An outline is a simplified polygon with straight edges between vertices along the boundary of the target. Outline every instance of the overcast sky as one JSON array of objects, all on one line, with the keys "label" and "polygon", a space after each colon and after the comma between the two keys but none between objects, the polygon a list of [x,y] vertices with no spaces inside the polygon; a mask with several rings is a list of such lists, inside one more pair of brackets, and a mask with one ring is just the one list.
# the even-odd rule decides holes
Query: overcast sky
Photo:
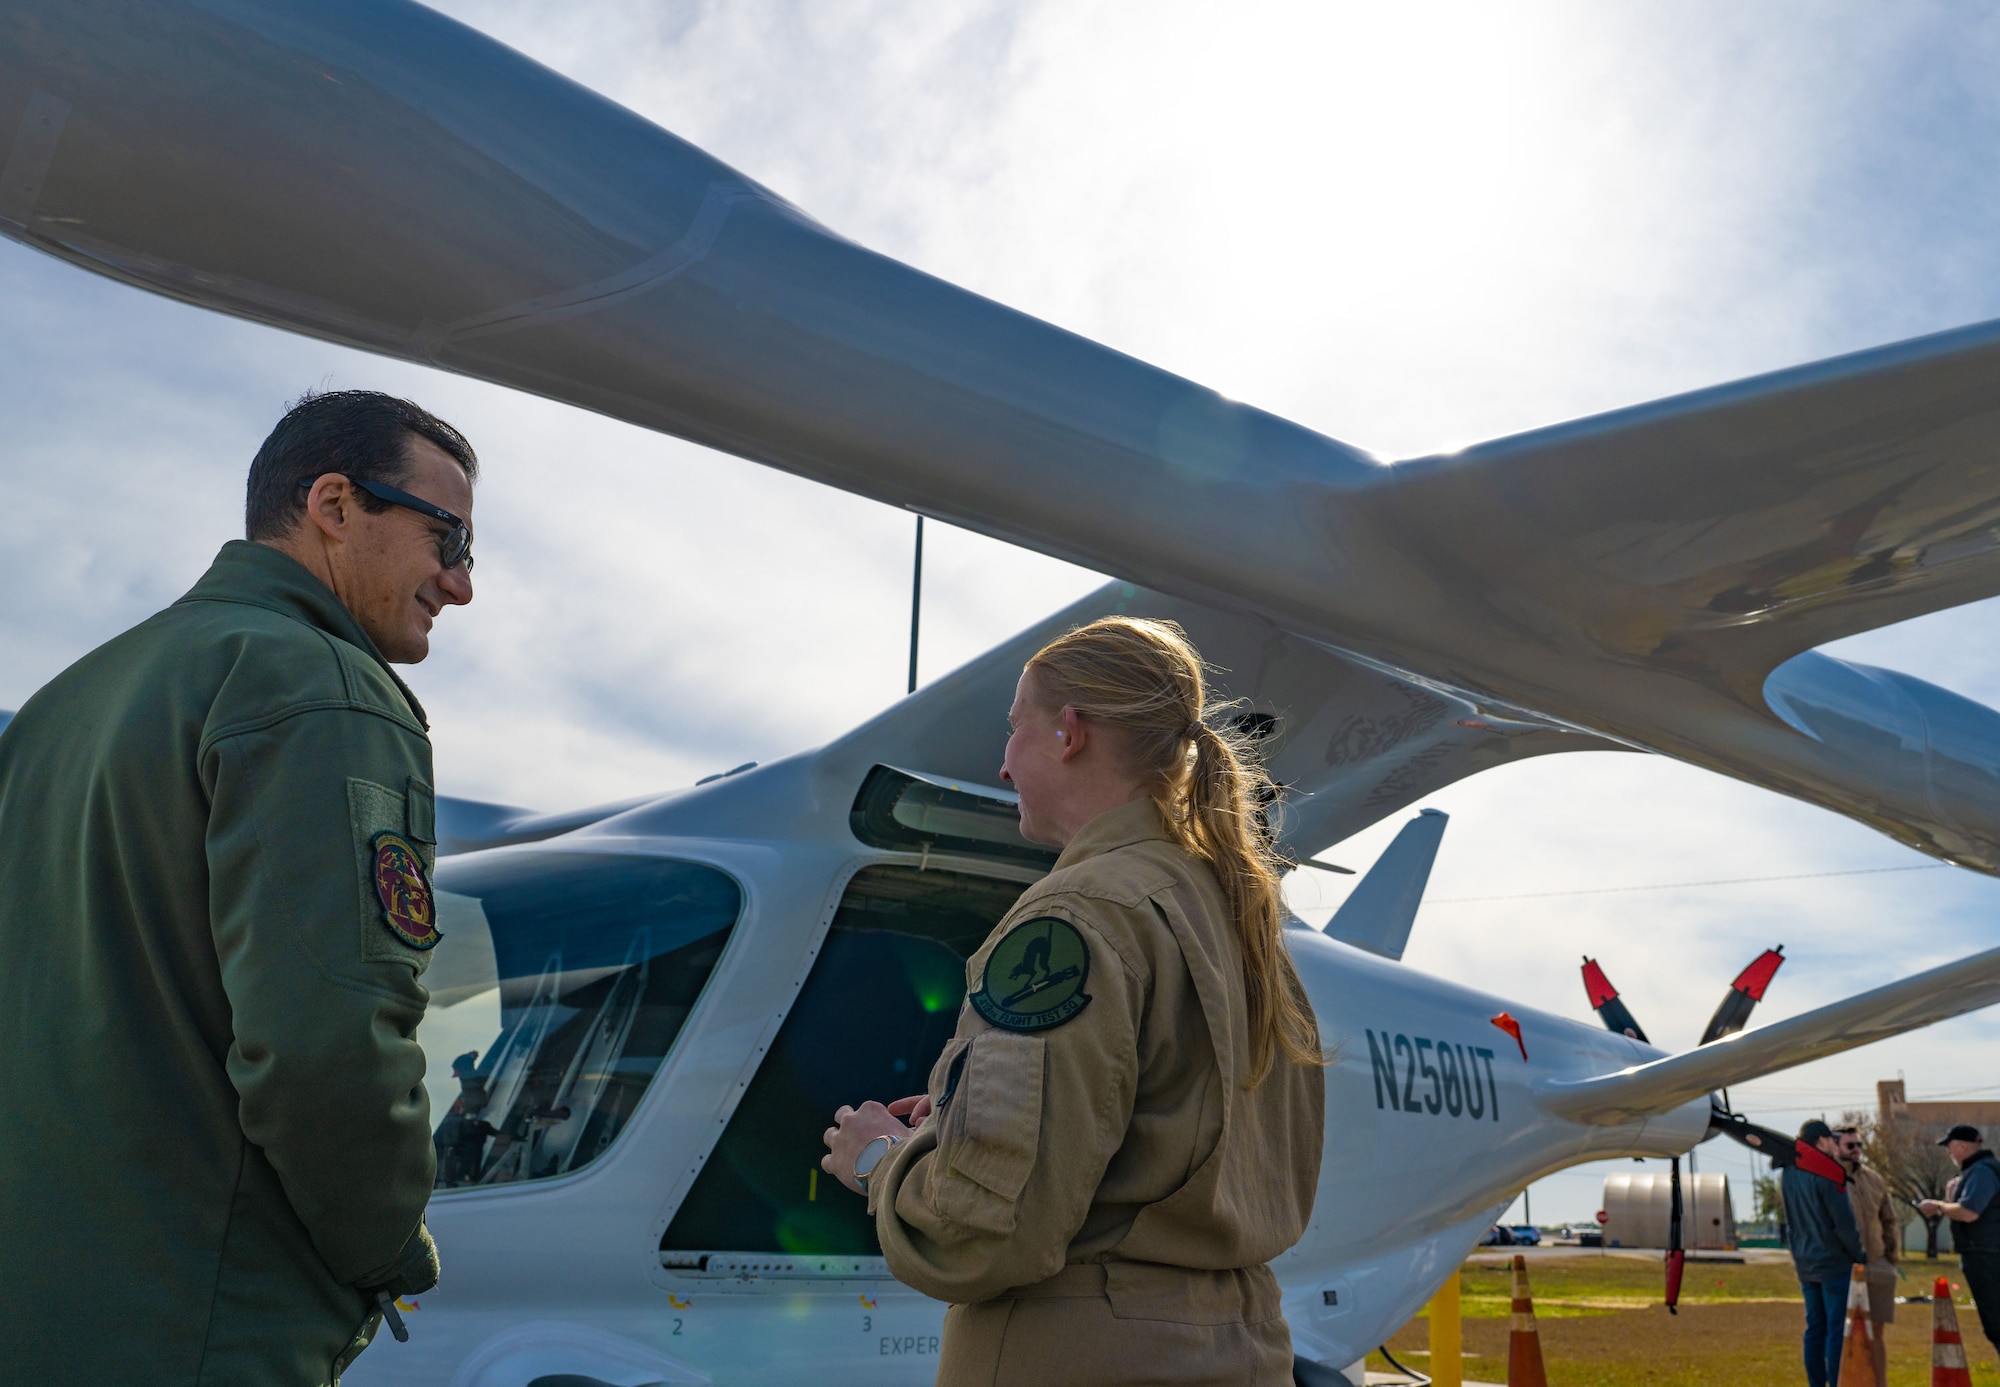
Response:
[{"label": "overcast sky", "polygon": [[[1385,457],[1412,456],[2000,314],[2000,19],[1975,4],[1195,4],[458,2],[443,8],[693,140],[857,241]],[[239,526],[243,470],[284,403],[308,387],[369,386],[411,395],[461,426],[483,453],[477,603],[445,617],[413,684],[433,714],[441,792],[558,809],[648,792],[820,743],[896,699],[903,687],[912,520],[905,514],[567,408],[171,305],[0,241],[0,707],[12,707],[84,651],[176,597]],[[1657,1042],[1690,1045],[1735,970],[1767,944],[1788,945],[1765,1021],[1999,941],[1996,883],[1928,861],[1843,819],[1658,758],[1568,755],[1486,775],[1434,798],[1454,818],[1406,961],[1526,1003],[1588,1017],[1575,969],[1583,951],[1600,956]],[[1737,1102],[1773,1126],[1872,1102],[1874,1080],[1906,1073],[1913,1096],[2000,1096],[2000,1015],[1986,1013],[1737,1089]],[[927,679],[1096,584],[1094,574],[933,526],[926,580]],[[1990,603],[1856,638],[1836,650],[2000,703],[2000,652]],[[1539,1184],[1538,1220],[1589,1216],[1603,1166]],[[1759,884],[1491,899],[1881,868],[1904,870]],[[1322,920],[1346,888],[1314,873],[1293,892],[1301,913]],[[1391,821],[1324,855],[1364,867],[1398,826]],[[1748,1181],[1748,1156],[1711,1144],[1702,1160]]]}]

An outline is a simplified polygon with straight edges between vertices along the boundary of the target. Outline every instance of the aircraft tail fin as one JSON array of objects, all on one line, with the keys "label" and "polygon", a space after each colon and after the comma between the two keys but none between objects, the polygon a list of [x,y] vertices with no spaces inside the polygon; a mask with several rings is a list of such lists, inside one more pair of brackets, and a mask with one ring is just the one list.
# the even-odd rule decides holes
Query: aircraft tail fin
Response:
[{"label": "aircraft tail fin", "polygon": [[1425,808],[1402,829],[1327,924],[1324,931],[1331,937],[1387,958],[1399,960],[1404,952],[1449,817],[1443,811]]},{"label": "aircraft tail fin", "polygon": [[1691,1051],[1604,1076],[1578,1081],[1552,1081],[1540,1086],[1542,1106],[1554,1116],[1591,1124],[1621,1124],[1668,1111],[1712,1092],[2000,1002],[2000,947],[1920,973],[1754,1031],[1740,1032]]}]

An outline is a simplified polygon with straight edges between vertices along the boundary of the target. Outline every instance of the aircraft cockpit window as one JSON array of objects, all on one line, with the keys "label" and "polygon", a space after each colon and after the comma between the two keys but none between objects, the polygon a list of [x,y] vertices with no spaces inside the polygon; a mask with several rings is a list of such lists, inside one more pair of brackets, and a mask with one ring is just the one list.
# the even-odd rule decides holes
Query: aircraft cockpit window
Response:
[{"label": "aircraft cockpit window", "polygon": [[442,861],[435,872],[441,940],[423,980],[432,997],[417,1037],[426,1051],[440,1191],[540,1179],[575,1171],[602,1154],[621,1131],[701,995],[741,910],[741,891],[730,877],[710,867],[678,860],[598,853],[503,852]]},{"label": "aircraft cockpit window", "polygon": [[843,895],[812,971],[733,1116],[662,1239],[662,1252],[740,1252],[880,1256],[880,1248],[864,1200],[819,1171],[823,1132],[837,1106],[870,1098],[887,1100],[924,1091],[931,1066],[953,1033],[965,992],[965,965],[1025,888],[1023,883],[952,871],[881,865],[856,872]]}]

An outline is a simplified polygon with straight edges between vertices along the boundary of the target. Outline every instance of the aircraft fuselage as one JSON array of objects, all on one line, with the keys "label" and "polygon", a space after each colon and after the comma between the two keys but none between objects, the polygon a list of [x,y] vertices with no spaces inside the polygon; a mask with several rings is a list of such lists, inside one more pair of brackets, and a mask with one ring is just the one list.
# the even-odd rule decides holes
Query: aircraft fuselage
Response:
[{"label": "aircraft fuselage", "polygon": [[[548,841],[445,858],[438,871],[445,939],[432,970],[433,1010],[420,1033],[431,1059],[434,1119],[449,1118],[452,1062],[462,1048],[486,1061],[483,1116],[512,1136],[488,1138],[435,1195],[428,1218],[445,1266],[444,1282],[409,1311],[410,1343],[378,1342],[351,1371],[354,1383],[455,1383],[515,1387],[559,1370],[616,1381],[865,1384],[931,1381],[945,1307],[900,1287],[875,1251],[861,1199],[814,1172],[819,1130],[834,1104],[918,1092],[963,997],[963,957],[1037,868],[980,855],[858,847],[840,799],[806,792],[829,771],[824,758],[796,758]],[[1684,1152],[1707,1132],[1705,1102],[1627,1127],[1577,1125],[1544,1112],[1541,1086],[1616,1071],[1662,1054],[1627,1038],[1440,980],[1297,925],[1286,936],[1331,1048],[1324,1162],[1313,1220],[1300,1244],[1276,1263],[1298,1349],[1323,1363],[1351,1364],[1412,1316],[1528,1180],[1585,1159]],[[674,976],[706,970],[697,997],[647,1002]],[[671,1013],[678,1028],[656,1058],[636,1059],[645,1032]],[[628,1102],[614,1085],[655,1064]],[[1520,1023],[1521,1043],[1492,1022],[1504,1009]],[[760,822],[760,838],[728,830]]]}]

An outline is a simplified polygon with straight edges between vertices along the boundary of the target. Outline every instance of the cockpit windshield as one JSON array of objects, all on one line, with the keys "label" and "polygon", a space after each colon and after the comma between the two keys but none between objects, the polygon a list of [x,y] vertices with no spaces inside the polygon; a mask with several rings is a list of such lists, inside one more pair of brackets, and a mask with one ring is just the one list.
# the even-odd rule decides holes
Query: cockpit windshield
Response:
[{"label": "cockpit windshield", "polygon": [[622,1130],[700,996],[741,912],[741,890],[717,869],[685,861],[617,854],[562,852],[501,852],[441,861],[434,873],[442,938],[423,979],[432,1000],[417,1037],[426,1051],[440,1190],[549,1178],[578,1169],[603,1153]]}]

